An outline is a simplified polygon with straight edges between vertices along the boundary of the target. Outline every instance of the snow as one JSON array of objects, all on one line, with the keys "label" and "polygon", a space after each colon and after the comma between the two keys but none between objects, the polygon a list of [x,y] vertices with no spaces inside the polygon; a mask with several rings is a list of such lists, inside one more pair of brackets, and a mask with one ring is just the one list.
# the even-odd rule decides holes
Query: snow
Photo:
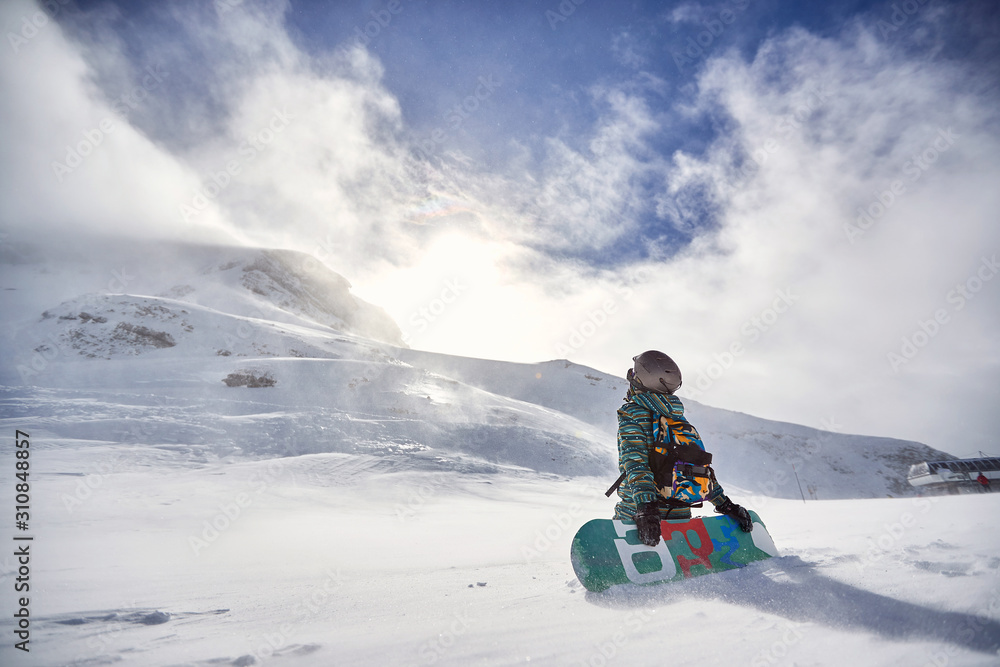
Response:
[{"label": "snow", "polygon": [[[376,307],[352,300],[347,281],[331,274],[319,286],[307,261],[272,252],[205,248],[150,256],[125,290],[103,290],[106,274],[89,254],[55,264],[27,251],[3,264],[3,305],[9,316],[0,375],[0,419],[7,434],[20,429],[31,434],[31,653],[13,649],[14,550],[4,549],[0,663],[32,665],[161,665],[500,664],[995,665],[1000,659],[1000,544],[995,523],[1000,495],[916,497],[904,481],[908,464],[940,454],[918,443],[837,433],[768,421],[687,401],[690,416],[716,457],[718,475],[732,497],[760,513],[782,555],[742,569],[668,585],[586,593],[576,580],[567,556],[574,531],[591,517],[609,517],[614,503],[602,494],[615,477],[614,414],[624,393],[623,379],[566,361],[514,364],[401,349]],[[273,387],[227,386],[227,377],[272,378]],[[126,244],[103,257],[148,256]],[[1,460],[13,462],[13,438],[0,443]],[[820,499],[802,501],[794,475]],[[13,485],[5,484],[4,501],[13,509]],[[11,544],[12,521],[0,536]]]}]

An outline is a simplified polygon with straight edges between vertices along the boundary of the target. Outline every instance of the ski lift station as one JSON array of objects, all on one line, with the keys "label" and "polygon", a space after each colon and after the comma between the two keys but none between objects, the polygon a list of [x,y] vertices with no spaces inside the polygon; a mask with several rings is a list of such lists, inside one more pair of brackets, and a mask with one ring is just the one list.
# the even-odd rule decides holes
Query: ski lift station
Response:
[{"label": "ski lift station", "polygon": [[[909,483],[921,490],[931,491],[935,490],[953,493],[976,491],[990,491],[994,485],[1000,486],[1000,457],[980,458],[921,462],[911,466],[907,475]],[[988,480],[989,484],[982,484],[979,478],[981,474]]]}]

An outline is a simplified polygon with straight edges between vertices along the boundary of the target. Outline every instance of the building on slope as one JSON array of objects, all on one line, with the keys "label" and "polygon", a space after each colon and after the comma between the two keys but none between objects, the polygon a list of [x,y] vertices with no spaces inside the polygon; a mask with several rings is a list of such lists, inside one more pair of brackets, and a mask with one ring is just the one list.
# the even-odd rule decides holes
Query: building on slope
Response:
[{"label": "building on slope", "polygon": [[907,476],[909,483],[923,492],[938,493],[968,493],[994,490],[1000,482],[1000,457],[984,457],[984,458],[926,461],[911,466]]}]

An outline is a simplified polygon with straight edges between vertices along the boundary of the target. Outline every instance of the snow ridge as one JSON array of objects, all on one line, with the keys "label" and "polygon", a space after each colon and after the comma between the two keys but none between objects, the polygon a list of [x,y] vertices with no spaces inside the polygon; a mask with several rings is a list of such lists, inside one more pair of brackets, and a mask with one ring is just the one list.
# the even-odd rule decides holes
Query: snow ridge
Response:
[{"label": "snow ridge", "polygon": [[[154,253],[125,295],[91,291],[47,308],[20,329],[10,349],[31,349],[31,357],[4,364],[0,381],[10,386],[35,385],[64,396],[60,420],[40,408],[37,416],[49,420],[53,434],[68,438],[80,433],[77,391],[96,399],[110,390],[128,408],[116,416],[112,401],[106,401],[113,432],[129,433],[138,420],[149,420],[150,435],[165,436],[153,416],[159,406],[144,394],[155,383],[156,399],[186,406],[169,420],[169,429],[189,434],[188,444],[200,459],[233,455],[259,457],[330,453],[384,456],[398,466],[443,470],[526,470],[570,476],[616,477],[616,411],[627,388],[624,379],[563,360],[523,365],[406,350],[399,339],[399,330],[383,311],[350,296],[348,281],[301,252],[196,246],[173,246]],[[911,463],[945,455],[918,443],[840,434],[755,418],[686,401],[689,415],[714,455],[720,479],[733,496],[826,499],[911,495],[904,473]],[[16,268],[25,283],[39,270],[29,263]],[[155,438],[128,437],[131,443],[159,444]],[[26,404],[33,390],[12,391]],[[73,262],[64,262],[57,270],[73,272]]]}]

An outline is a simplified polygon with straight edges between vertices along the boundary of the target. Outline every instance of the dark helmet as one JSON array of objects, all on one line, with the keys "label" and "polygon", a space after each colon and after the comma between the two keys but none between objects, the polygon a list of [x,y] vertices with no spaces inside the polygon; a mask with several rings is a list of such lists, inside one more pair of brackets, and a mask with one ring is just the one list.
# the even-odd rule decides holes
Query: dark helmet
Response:
[{"label": "dark helmet", "polygon": [[659,351],[649,350],[633,358],[634,368],[629,379],[645,390],[663,393],[672,394],[679,389],[682,383],[681,371],[676,363],[667,355]]}]

